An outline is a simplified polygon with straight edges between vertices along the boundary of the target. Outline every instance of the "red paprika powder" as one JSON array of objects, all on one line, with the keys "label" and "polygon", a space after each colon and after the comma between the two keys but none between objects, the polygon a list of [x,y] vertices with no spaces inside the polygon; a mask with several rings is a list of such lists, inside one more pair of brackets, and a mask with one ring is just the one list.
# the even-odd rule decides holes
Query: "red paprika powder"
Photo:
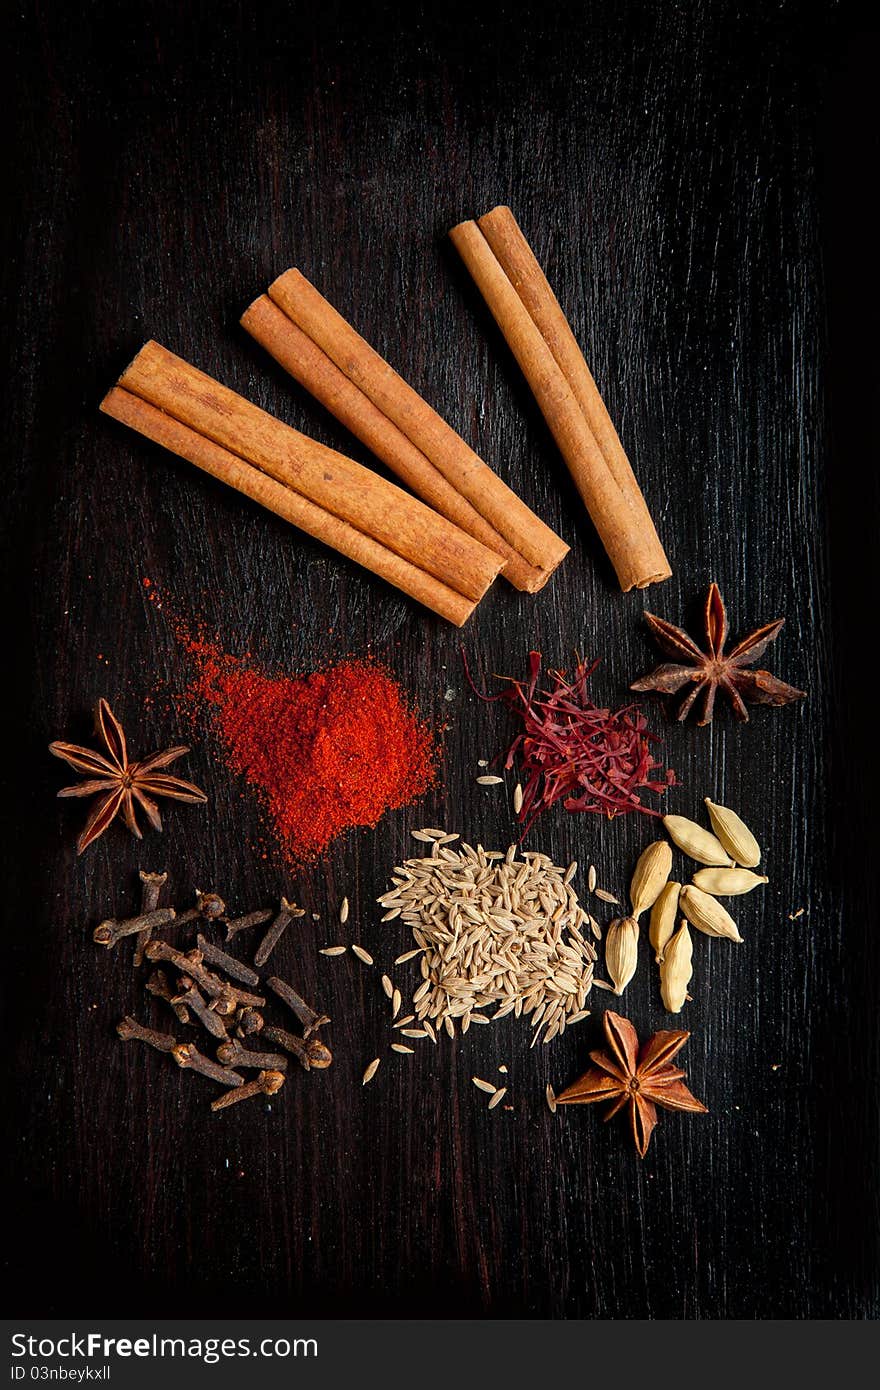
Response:
[{"label": "red paprika powder", "polygon": [[199,675],[188,693],[206,706],[230,768],[257,790],[288,858],[299,864],[319,855],[335,837],[352,827],[374,827],[386,811],[409,804],[426,790],[435,777],[436,743],[387,668],[370,659],[350,659],[312,674],[297,677],[265,675],[208,644],[191,641],[186,644],[198,663]]}]

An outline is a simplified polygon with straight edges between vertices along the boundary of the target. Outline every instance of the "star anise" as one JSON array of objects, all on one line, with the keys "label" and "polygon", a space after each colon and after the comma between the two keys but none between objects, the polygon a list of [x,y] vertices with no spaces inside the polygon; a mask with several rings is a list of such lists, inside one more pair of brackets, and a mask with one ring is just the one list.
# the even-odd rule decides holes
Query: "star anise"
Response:
[{"label": "star anise", "polygon": [[589,1053],[594,1066],[557,1098],[557,1104],[588,1104],[607,1100],[612,1102],[606,1121],[628,1104],[635,1145],[641,1158],[645,1157],[657,1119],[657,1106],[676,1111],[706,1112],[706,1107],[696,1099],[682,1082],[685,1073],[671,1064],[691,1034],[685,1031],[658,1031],[640,1047],[636,1030],[629,1021],[613,1012],[606,1011],[603,1018],[608,1050]]},{"label": "star anise", "polygon": [[785,619],[778,619],[759,628],[726,651],[728,628],[726,609],[717,584],[710,585],[705,607],[706,650],[701,649],[687,633],[651,613],[644,614],[655,642],[662,652],[677,659],[674,664],[663,664],[629,687],[634,691],[657,691],[664,694],[675,694],[692,684],[678,710],[677,720],[684,720],[702,691],[701,726],[712,722],[716,691],[721,690],[732,705],[735,716],[741,721],[748,721],[747,704],[782,705],[804,698],[806,693],[780,680],[766,670],[747,670],[778,636]]},{"label": "star anise", "polygon": [[124,732],[105,699],[101,698],[96,709],[96,725],[107,751],[106,755],[77,745],[56,741],[49,745],[49,752],[62,759],[89,780],[59,790],[58,797],[100,796],[77,842],[79,855],[108,828],[119,813],[136,838],[142,838],[135,811],[140,807],[153,829],[162,830],[161,817],[153,797],[166,797],[190,803],[206,803],[207,797],[198,787],[161,771],[190,750],[187,746],[176,746],[135,762],[129,760]]}]

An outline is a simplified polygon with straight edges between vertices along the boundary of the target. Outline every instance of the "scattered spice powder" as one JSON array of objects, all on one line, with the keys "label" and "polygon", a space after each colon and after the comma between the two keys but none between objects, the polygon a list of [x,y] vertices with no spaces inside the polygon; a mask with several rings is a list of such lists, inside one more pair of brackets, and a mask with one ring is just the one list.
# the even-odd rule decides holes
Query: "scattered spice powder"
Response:
[{"label": "scattered spice powder", "polygon": [[539,652],[530,652],[527,679],[506,678],[509,686],[493,697],[478,690],[471,678],[463,650],[466,675],[477,697],[487,702],[501,700],[521,721],[524,726],[507,751],[503,767],[508,771],[519,757],[523,794],[517,817],[526,835],[540,814],[560,800],[568,812],[594,812],[612,817],[634,811],[656,816],[661,813],[641,801],[640,790],[662,793],[677,780],[671,769],[651,777],[662,765],[652,756],[651,747],[658,737],[647,732],[647,721],[635,704],[616,709],[598,707],[588,695],[588,681],[599,663],[578,660],[572,680],[562,671],[548,671],[549,689],[539,689],[542,661]]},{"label": "scattered spice powder", "polygon": [[353,827],[374,827],[388,810],[409,804],[427,789],[435,777],[436,748],[434,739],[389,671],[373,659],[349,659],[321,671],[296,677],[264,674],[211,643],[190,638],[184,642],[199,671],[185,698],[187,704],[206,707],[230,769],[245,778],[260,796],[287,857],[295,865],[313,860],[338,836]]}]

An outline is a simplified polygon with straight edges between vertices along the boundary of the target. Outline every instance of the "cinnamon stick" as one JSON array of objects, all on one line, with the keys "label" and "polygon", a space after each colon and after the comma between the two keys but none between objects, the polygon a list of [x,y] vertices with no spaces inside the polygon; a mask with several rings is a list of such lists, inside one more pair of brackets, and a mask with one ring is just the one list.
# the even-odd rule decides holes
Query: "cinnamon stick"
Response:
[{"label": "cinnamon stick", "polygon": [[615,570],[622,589],[640,588],[669,577],[672,572],[630,465],[563,313],[509,209],[497,208],[476,223],[469,220],[452,229],[450,235],[524,373],[562,453]]},{"label": "cinnamon stick", "polygon": [[542,587],[568,551],[567,545],[528,508],[464,441],[354,329],[296,268],[289,269],[271,284],[267,294],[281,310],[410,441],[491,526],[530,569],[516,568],[516,584],[532,593]]},{"label": "cinnamon stick", "polygon": [[330,512],[318,506],[126,389],[115,387],[106,395],[100,410],[203,470],[362,566],[457,626],[463,625],[477,605]]},{"label": "cinnamon stick", "polygon": [[618,484],[632,495],[652,526],[646,503],[616,430],[568,321],[533,251],[509,207],[501,205],[478,219],[478,224],[500,264],[519,295],[565,376]]},{"label": "cinnamon stick", "polygon": [[161,409],[182,423],[304,497],[474,602],[483,596],[502,564],[498,556],[398,487],[345,456],[291,428],[152,341],[143,348],[120,378],[118,385]]},{"label": "cinnamon stick", "polygon": [[120,378],[119,385],[153,404],[374,539],[469,599],[479,601],[499,571],[499,558],[415,498],[358,463],[296,431],[153,341],[141,350]]},{"label": "cinnamon stick", "polygon": [[518,588],[540,587],[542,578],[412,442],[276,304],[266,295],[261,295],[248,307],[241,319],[242,326],[302,385],[424,501],[504,559],[503,575]]}]

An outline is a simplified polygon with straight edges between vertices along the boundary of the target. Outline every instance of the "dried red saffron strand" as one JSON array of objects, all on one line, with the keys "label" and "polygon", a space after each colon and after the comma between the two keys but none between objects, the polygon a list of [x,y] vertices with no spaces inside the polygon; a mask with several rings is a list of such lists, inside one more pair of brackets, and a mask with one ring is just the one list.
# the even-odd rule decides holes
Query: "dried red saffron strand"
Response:
[{"label": "dried red saffron strand", "polygon": [[666,770],[662,780],[650,779],[650,773],[662,765],[651,756],[650,744],[659,739],[647,731],[647,721],[635,704],[613,710],[595,705],[588,695],[587,683],[599,663],[578,660],[572,681],[561,671],[548,671],[551,689],[537,692],[541,669],[541,654],[530,652],[527,680],[502,677],[510,686],[492,697],[476,689],[462,648],[466,676],[475,694],[486,702],[501,700],[525,725],[507,750],[503,767],[510,769],[519,755],[524,799],[517,819],[523,826],[522,839],[543,812],[561,799],[566,811],[605,814],[610,818],[635,811],[657,817],[661,812],[642,803],[638,790],[662,793],[676,781],[673,769]]}]

